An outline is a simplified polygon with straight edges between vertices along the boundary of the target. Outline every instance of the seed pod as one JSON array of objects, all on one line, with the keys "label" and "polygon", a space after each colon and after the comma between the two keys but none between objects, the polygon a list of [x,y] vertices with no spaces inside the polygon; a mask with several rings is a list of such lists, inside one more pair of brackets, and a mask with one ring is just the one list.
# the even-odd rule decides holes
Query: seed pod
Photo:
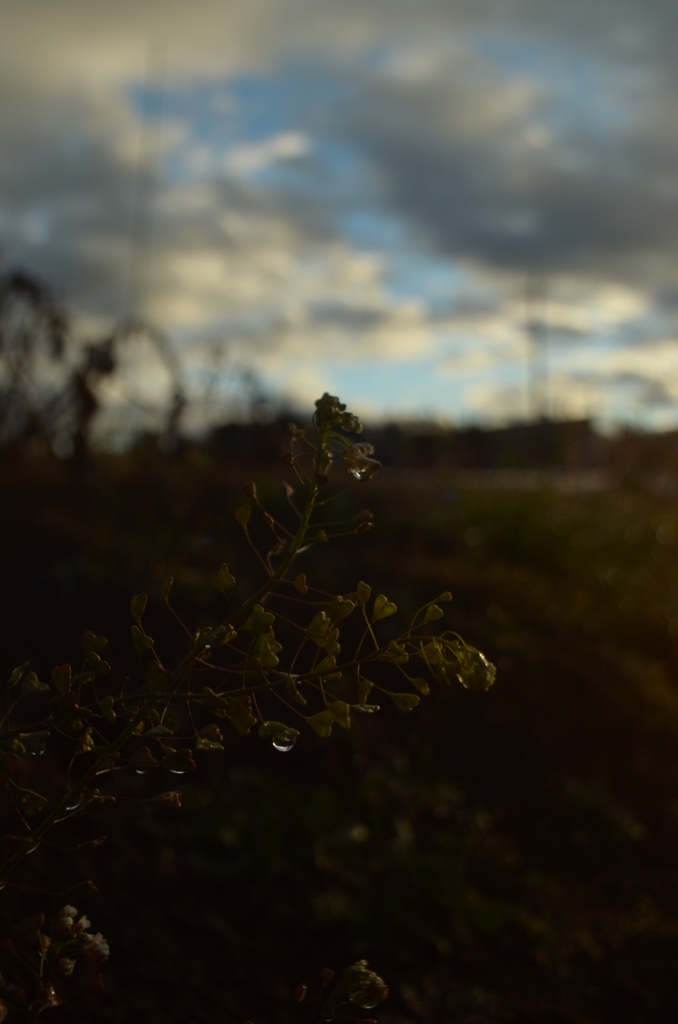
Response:
[{"label": "seed pod", "polygon": [[158,762],[148,746],[142,746],[135,751],[128,763],[129,767],[140,773],[144,773],[153,770],[158,767]]},{"label": "seed pod", "polygon": [[158,662],[152,661],[148,664],[146,680],[148,692],[167,692],[171,687],[173,676],[171,671],[162,668]]},{"label": "seed pod", "polygon": [[12,775],[16,766],[17,759],[15,754],[7,751],[0,751],[0,785],[4,785],[8,782]]},{"label": "seed pod", "polygon": [[8,689],[12,688],[15,685],[20,682],[26,671],[29,665],[29,661],[17,667],[11,672],[8,682]]},{"label": "seed pod", "polygon": [[212,740],[206,737],[198,737],[194,745],[196,751],[224,751],[224,745],[216,740]]},{"label": "seed pod", "polygon": [[171,803],[181,808],[181,797],[182,795],[180,791],[169,791],[167,792],[161,793],[151,798],[149,802],[158,803]]},{"label": "seed pod", "polygon": [[340,727],[346,730],[350,730],[350,707],[346,702],[339,700],[335,700],[328,704],[328,710],[332,713],[333,719]]},{"label": "seed pod", "polygon": [[99,653],[108,643],[108,639],[102,636],[96,636],[92,631],[86,630],[83,635],[83,651],[85,658],[92,652]]},{"label": "seed pod", "polygon": [[116,713],[114,709],[114,700],[112,696],[108,694],[99,704],[100,710],[104,717],[112,724],[116,721]]},{"label": "seed pod", "polygon": [[374,684],[369,680],[361,677],[358,682],[358,690],[359,702],[361,705],[365,705]]},{"label": "seed pod", "polygon": [[355,608],[354,602],[350,599],[346,599],[340,595],[336,595],[332,601],[328,613],[329,617],[333,623],[337,623],[352,613]]},{"label": "seed pod", "polygon": [[130,611],[133,618],[136,622],[139,622],[145,611],[147,603],[147,594],[142,593],[133,597],[130,602]]},{"label": "seed pod", "polygon": [[49,685],[40,681],[35,672],[29,671],[24,675],[21,686],[21,696],[40,693],[46,693],[50,692]]},{"label": "seed pod", "polygon": [[132,628],[132,638],[135,651],[139,657],[143,656],[153,645],[154,643],[153,639],[149,636],[141,632],[141,631],[137,626],[133,625]]},{"label": "seed pod", "polygon": [[410,711],[420,703],[420,697],[414,694],[400,692],[402,693],[391,693],[390,696],[398,710],[405,711]]},{"label": "seed pod", "polygon": [[353,516],[353,522],[360,523],[372,521],[374,517],[374,515],[371,511],[366,509],[363,509]]},{"label": "seed pod", "polygon": [[234,513],[236,520],[241,527],[246,531],[251,515],[251,505],[244,505],[237,508]]},{"label": "seed pod", "polygon": [[313,618],[305,631],[307,638],[317,640],[326,635],[331,628],[331,622],[324,611],[319,611]]},{"label": "seed pod", "polygon": [[52,680],[57,690],[61,693],[67,692],[71,687],[71,668],[70,664],[66,664],[52,668]]},{"label": "seed pod", "polygon": [[489,689],[494,684],[496,676],[496,667],[479,651],[472,647],[466,647],[456,653],[459,664],[457,671],[457,677],[466,689],[484,691]]},{"label": "seed pod", "polygon": [[223,742],[223,736],[220,728],[215,722],[199,730],[198,734],[200,737],[208,739],[214,742]]},{"label": "seed pod", "polygon": [[298,682],[294,677],[290,676],[286,680],[286,688],[289,695],[296,702],[302,705],[307,705],[307,700],[300,691]]},{"label": "seed pod", "polygon": [[44,809],[47,804],[47,798],[33,791],[27,789],[19,790],[21,806],[26,815],[31,816],[38,814]]},{"label": "seed pod", "polygon": [[196,765],[193,759],[191,750],[187,747],[179,750],[172,750],[167,753],[161,762],[162,767],[176,774],[183,774],[196,770]]},{"label": "seed pod", "polygon": [[444,614],[443,610],[437,604],[430,604],[427,608],[422,624],[424,625],[442,618]]},{"label": "seed pod", "polygon": [[372,623],[391,616],[397,612],[397,606],[382,594],[377,597],[374,602],[372,617]]},{"label": "seed pod", "polygon": [[332,725],[335,720],[333,713],[330,709],[326,710],[315,714],[307,718],[307,722],[319,737],[328,738],[331,734]]},{"label": "seed pod", "polygon": [[226,563],[222,563],[218,575],[218,586],[223,591],[230,589],[235,585],[236,581],[234,576],[230,572]]},{"label": "seed pod", "polygon": [[101,659],[99,655],[95,651],[91,651],[87,658],[90,671],[92,676],[96,677],[110,673],[111,667],[109,663]]}]

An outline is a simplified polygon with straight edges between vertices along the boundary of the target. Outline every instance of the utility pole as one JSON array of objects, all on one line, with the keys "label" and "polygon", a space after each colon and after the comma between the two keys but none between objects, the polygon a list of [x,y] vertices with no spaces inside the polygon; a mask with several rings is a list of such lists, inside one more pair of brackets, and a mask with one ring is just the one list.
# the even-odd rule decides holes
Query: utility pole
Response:
[{"label": "utility pole", "polygon": [[[150,270],[153,229],[153,210],[160,154],[167,57],[167,41],[163,38],[149,40],[147,48],[146,76],[141,117],[141,133],[139,158],[134,186],[132,218],[130,265],[124,322],[130,327],[142,313],[150,282]],[[160,107],[155,115],[150,106],[153,87],[158,90]]]},{"label": "utility pole", "polygon": [[527,279],[525,296],[526,314],[527,366],[527,404],[528,420],[536,420],[549,416],[550,406],[548,387],[548,340],[547,327],[544,315],[546,296],[546,287],[543,278],[531,277]]}]

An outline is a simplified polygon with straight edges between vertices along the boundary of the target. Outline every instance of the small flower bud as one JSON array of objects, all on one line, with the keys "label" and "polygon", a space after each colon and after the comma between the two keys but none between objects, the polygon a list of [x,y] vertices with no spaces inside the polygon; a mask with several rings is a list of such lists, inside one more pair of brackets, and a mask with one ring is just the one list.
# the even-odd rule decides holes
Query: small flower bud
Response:
[{"label": "small flower bud", "polygon": [[59,959],[58,964],[59,970],[61,974],[67,977],[72,975],[75,967],[76,961],[72,959],[64,957],[64,958]]},{"label": "small flower bud", "polygon": [[305,999],[308,992],[308,988],[304,983],[300,983],[295,990],[295,999],[297,1002],[301,1002]]},{"label": "small flower bud", "polygon": [[59,911],[57,915],[57,919],[60,923],[64,923],[65,919],[69,918],[71,919],[70,924],[72,924],[72,919],[74,919],[78,913],[76,908],[72,906],[67,904]]}]

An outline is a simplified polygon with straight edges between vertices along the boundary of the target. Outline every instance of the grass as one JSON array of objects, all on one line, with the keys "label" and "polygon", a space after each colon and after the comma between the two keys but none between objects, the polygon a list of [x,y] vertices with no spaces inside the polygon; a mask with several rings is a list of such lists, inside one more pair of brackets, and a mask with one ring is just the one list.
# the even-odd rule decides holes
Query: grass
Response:
[{"label": "grass", "polygon": [[[363,956],[385,976],[394,994],[380,1014],[381,1021],[671,1021],[676,1015],[678,812],[678,516],[670,500],[633,488],[578,494],[453,489],[446,478],[428,477],[425,486],[389,485],[387,472],[343,501],[349,513],[367,504],[377,515],[372,533],[328,549],[322,566],[300,566],[321,585],[349,591],[361,577],[396,601],[403,618],[433,592],[453,590],[448,622],[499,664],[498,683],[488,695],[453,690],[432,694],[411,716],[389,711],[347,736],[325,742],[310,734],[284,757],[256,739],[231,739],[224,755],[212,755],[187,786],[182,812],[116,810],[107,845],[96,856],[64,854],[63,877],[77,865],[102,888],[88,911],[112,944],[106,993],[88,1003],[88,1021],[119,1021],[143,1014],[151,1022],[292,1019],[292,989],[327,965],[338,969]],[[226,560],[240,581],[256,581],[257,572],[232,521],[241,475],[198,448],[171,459],[149,449],[98,460],[87,476],[75,479],[62,464],[31,460],[4,465],[0,541],[7,595],[4,625],[6,669],[30,656],[41,674],[71,655],[84,628],[107,633],[115,666],[133,663],[126,609],[130,593],[149,590],[149,632],[170,645],[175,635],[158,602],[160,582],[171,571],[180,610],[196,626],[217,615],[216,569]],[[282,510],[284,502],[275,473],[264,471],[259,490]],[[77,1020],[79,1010],[63,1006],[51,1019]]]}]

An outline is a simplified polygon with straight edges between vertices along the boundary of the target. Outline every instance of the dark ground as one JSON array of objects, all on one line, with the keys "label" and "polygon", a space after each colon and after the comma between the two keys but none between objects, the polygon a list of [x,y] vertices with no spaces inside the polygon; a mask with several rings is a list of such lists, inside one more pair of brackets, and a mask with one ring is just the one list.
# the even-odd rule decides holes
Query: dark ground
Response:
[{"label": "dark ground", "polygon": [[[389,485],[389,470],[345,501],[350,514],[365,504],[377,514],[373,532],[338,544],[300,567],[320,586],[347,593],[362,578],[396,601],[405,622],[418,603],[448,588],[454,593],[448,623],[499,664],[498,682],[488,694],[437,690],[410,715],[389,712],[329,741],[303,735],[292,753],[282,756],[256,737],[229,737],[225,753],[204,755],[194,776],[183,783],[183,808],[165,810],[121,802],[86,833],[110,836],[100,850],[48,859],[40,850],[24,868],[23,880],[49,889],[91,876],[101,891],[79,904],[112,945],[103,994],[91,993],[45,1018],[58,1021],[188,1022],[290,1020],[295,985],[364,956],[392,987],[379,1021],[494,1022],[666,1022],[678,1019],[678,519],[673,502],[630,487],[596,493],[457,491],[441,471],[411,487],[402,475]],[[109,659],[121,675],[134,664],[127,607],[131,593],[149,591],[149,631],[166,650],[183,642],[158,600],[161,581],[172,572],[179,609],[194,627],[214,621],[220,607],[215,581],[218,565],[226,560],[245,590],[259,576],[232,518],[240,481],[258,475],[264,499],[281,508],[278,470],[235,470],[197,448],[167,458],[150,444],[131,455],[100,458],[80,477],[45,455],[3,455],[0,546],[3,575],[3,673],[29,657],[40,675],[76,655],[84,628],[109,636]],[[167,788],[167,780],[138,779],[127,792]],[[43,897],[40,909],[59,909]]]}]

